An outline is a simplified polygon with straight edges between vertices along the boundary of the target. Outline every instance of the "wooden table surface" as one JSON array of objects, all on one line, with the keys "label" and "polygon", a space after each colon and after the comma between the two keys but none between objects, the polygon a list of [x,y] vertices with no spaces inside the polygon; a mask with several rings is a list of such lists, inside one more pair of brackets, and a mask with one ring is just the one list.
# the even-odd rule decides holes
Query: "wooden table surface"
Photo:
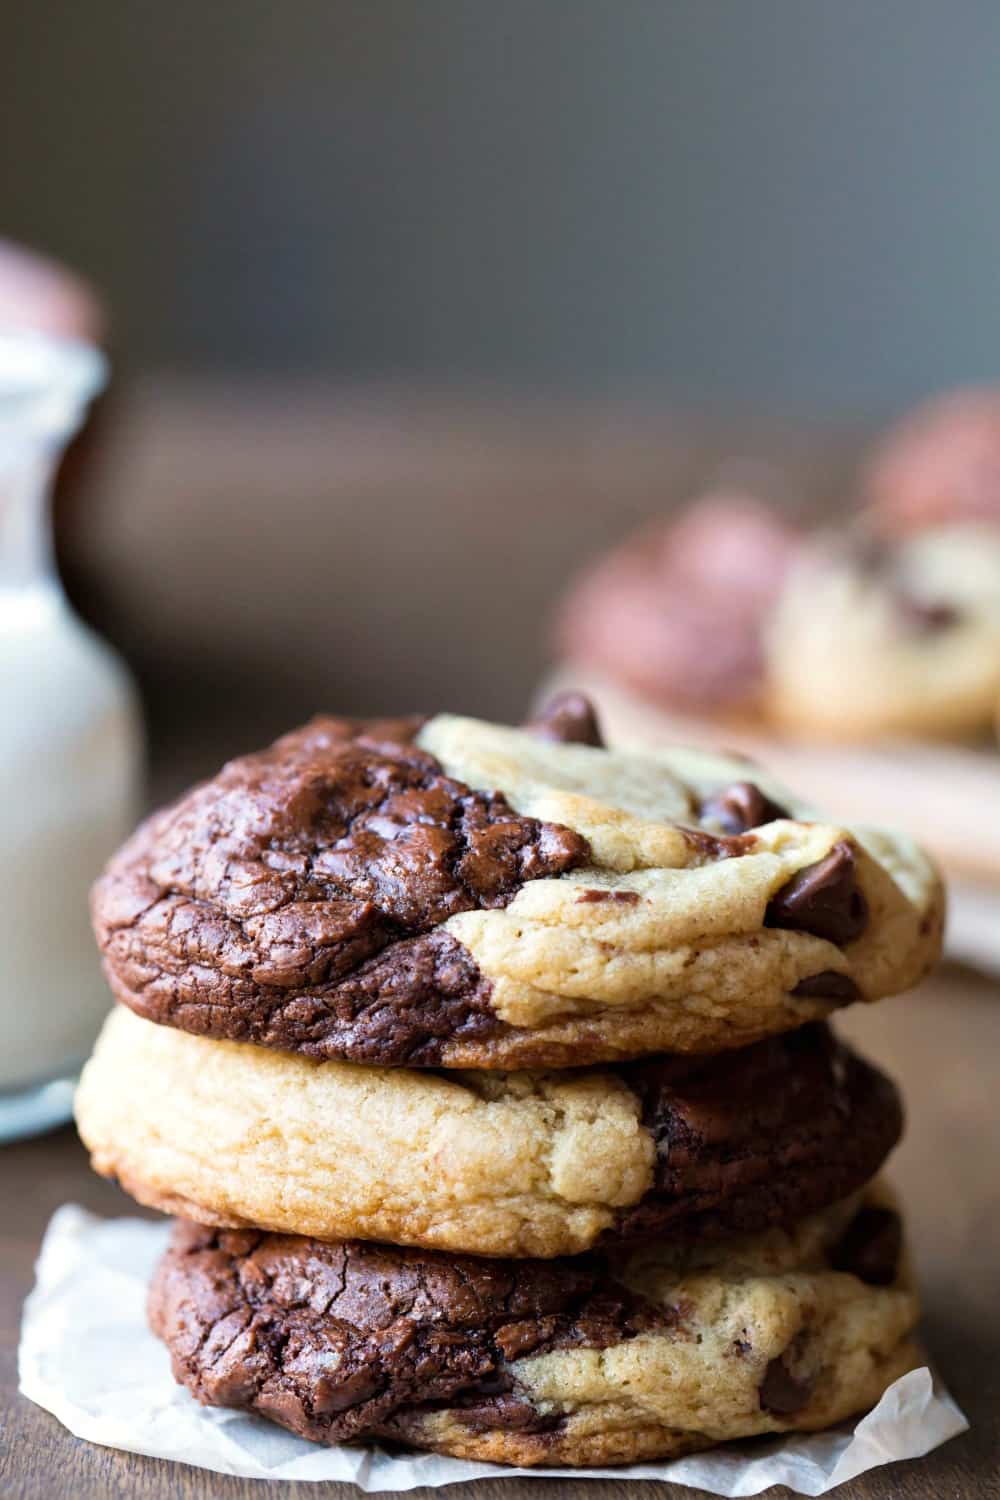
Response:
[{"label": "wooden table surface", "polygon": [[[926,1341],[954,1394],[972,1422],[972,1430],[925,1458],[878,1470],[840,1489],[844,1500],[910,1500],[914,1497],[953,1497],[962,1500],[1000,1494],[1000,1078],[1000,982],[949,968],[913,995],[845,1015],[841,1026],[901,1081],[909,1106],[908,1132],[893,1162],[893,1175],[908,1203],[911,1236],[924,1288]],[[72,1200],[108,1216],[135,1211],[121,1192],[91,1175],[82,1149],[68,1128],[30,1142],[0,1148],[0,1491],[1,1500],[45,1500],[61,1494],[80,1500],[141,1496],[141,1500],[230,1500],[262,1493],[257,1483],[95,1447],[69,1435],[55,1419],[16,1393],[16,1346],[22,1298],[31,1285],[33,1260],[45,1225],[56,1206]],[[447,1494],[465,1500],[476,1490],[498,1500],[513,1500],[533,1492],[550,1500],[582,1494],[577,1482],[549,1479],[542,1491],[533,1481],[513,1480],[451,1487]],[[596,1481],[585,1489],[586,1500],[641,1499],[648,1485]],[[317,1494],[316,1486],[270,1485],[275,1500],[304,1500]],[[320,1490],[345,1500],[355,1491],[339,1483]],[[694,1492],[670,1486],[677,1498]]]}]

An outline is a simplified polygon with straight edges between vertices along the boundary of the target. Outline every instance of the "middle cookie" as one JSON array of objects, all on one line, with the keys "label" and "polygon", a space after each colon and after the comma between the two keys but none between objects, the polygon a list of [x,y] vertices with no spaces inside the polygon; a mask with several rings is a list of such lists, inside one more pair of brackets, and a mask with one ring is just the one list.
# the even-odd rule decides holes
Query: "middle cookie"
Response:
[{"label": "middle cookie", "polygon": [[680,1241],[731,1236],[794,1222],[847,1196],[873,1177],[901,1133],[902,1111],[894,1085],[818,1024],[716,1057],[672,1058],[569,1073],[431,1073],[310,1060],[249,1045],[200,1038],[143,1020],[120,1006],[110,1018],[81,1082],[77,1102],[78,1126],[98,1171],[117,1178],[139,1201],[211,1225],[269,1229],[329,1240],[352,1237],[485,1255],[550,1257],[585,1251],[595,1245],[665,1236]]}]

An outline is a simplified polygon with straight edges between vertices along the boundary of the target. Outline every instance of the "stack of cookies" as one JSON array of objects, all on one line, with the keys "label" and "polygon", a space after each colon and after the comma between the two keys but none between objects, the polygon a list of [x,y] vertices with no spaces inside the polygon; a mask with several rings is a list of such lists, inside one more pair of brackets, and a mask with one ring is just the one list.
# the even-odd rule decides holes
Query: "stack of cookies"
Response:
[{"label": "stack of cookies", "polygon": [[836,1008],[907,989],[939,952],[943,895],[927,860],[902,837],[825,825],[743,761],[687,751],[627,755],[604,748],[587,704],[568,697],[521,730],[455,717],[356,723],[322,717],[259,754],[241,758],[138,829],[95,888],[95,927],[117,1005],[80,1083],[77,1120],[97,1170],[180,1220],[149,1294],[150,1323],[169,1349],[176,1377],[203,1403],[251,1410],[320,1443],[373,1438],[470,1458],[531,1465],[611,1464],[673,1455],[752,1434],[821,1428],[869,1408],[919,1357],[910,1337],[919,1312],[902,1253],[899,1216],[876,1174],[902,1131],[901,1103],[892,1083],[833,1036],[825,1021]]}]

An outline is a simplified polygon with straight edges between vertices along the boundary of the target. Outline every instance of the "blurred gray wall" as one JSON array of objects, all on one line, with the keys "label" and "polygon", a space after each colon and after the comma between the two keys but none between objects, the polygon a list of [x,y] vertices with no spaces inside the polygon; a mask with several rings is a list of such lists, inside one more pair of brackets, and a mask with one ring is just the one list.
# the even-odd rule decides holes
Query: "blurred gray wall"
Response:
[{"label": "blurred gray wall", "polygon": [[1000,6],[984,0],[368,0],[5,0],[0,21],[0,228],[77,262],[109,292],[121,353],[140,364],[290,368],[620,391],[653,389],[671,396],[871,414],[942,383],[1000,374]]}]

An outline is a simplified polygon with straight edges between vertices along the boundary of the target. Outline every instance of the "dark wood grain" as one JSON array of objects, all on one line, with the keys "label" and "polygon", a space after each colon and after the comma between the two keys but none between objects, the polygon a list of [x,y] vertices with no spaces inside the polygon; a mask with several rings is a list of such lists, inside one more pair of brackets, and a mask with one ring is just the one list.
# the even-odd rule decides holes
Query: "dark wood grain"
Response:
[{"label": "dark wood grain", "polygon": [[[997,1062],[1000,1057],[1000,984],[961,971],[947,970],[914,995],[846,1014],[842,1028],[902,1081],[910,1117],[906,1138],[893,1161],[893,1177],[905,1195],[912,1239],[926,1297],[926,1340],[951,1388],[973,1423],[973,1430],[924,1459],[875,1471],[842,1489],[845,1500],[908,1500],[947,1496],[967,1500],[1000,1493],[997,1477],[1000,1440],[1000,1121]],[[0,1151],[0,1342],[0,1495],[5,1500],[45,1500],[60,1494],[83,1500],[128,1496],[143,1500],[235,1500],[260,1494],[259,1484],[95,1447],[71,1436],[53,1418],[16,1394],[16,1341],[22,1299],[31,1284],[33,1260],[45,1225],[57,1205],[73,1200],[106,1215],[137,1212],[125,1195],[90,1174],[83,1151],[69,1129]],[[587,1500],[648,1494],[645,1486],[596,1481],[586,1487]],[[502,1500],[527,1495],[531,1481],[492,1482],[488,1494]],[[579,1483],[550,1480],[542,1493],[553,1500],[582,1494]],[[275,1500],[317,1495],[314,1485],[271,1486]],[[462,1485],[447,1491],[456,1500],[466,1500],[480,1486]],[[354,1491],[347,1485],[329,1485],[322,1492],[344,1500]]]}]

